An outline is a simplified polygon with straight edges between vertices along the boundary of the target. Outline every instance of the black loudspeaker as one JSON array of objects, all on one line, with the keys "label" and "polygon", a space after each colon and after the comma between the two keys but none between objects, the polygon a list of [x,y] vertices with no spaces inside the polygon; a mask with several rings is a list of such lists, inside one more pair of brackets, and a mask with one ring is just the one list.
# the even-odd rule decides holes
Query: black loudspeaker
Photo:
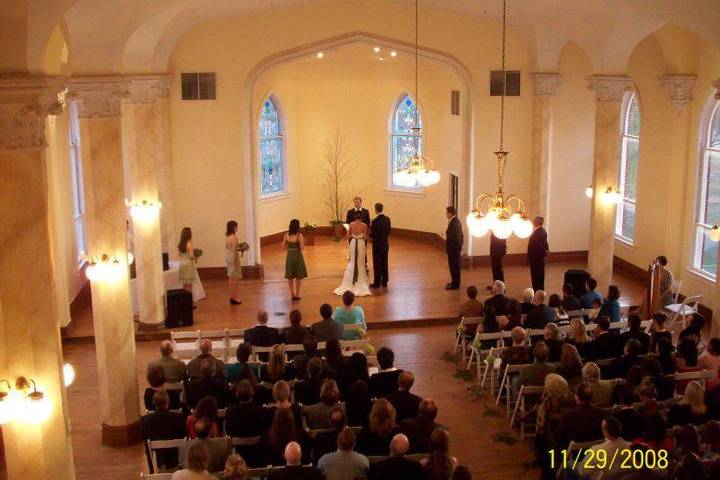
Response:
[{"label": "black loudspeaker", "polygon": [[563,284],[571,284],[573,287],[573,292],[574,296],[579,297],[587,293],[586,282],[590,278],[590,274],[587,271],[578,269],[570,269],[565,272]]},{"label": "black loudspeaker", "polygon": [[169,264],[169,255],[167,252],[163,252],[162,255],[162,257],[163,271],[167,271],[170,269]]},{"label": "black loudspeaker", "polygon": [[166,328],[172,328],[193,325],[193,302],[192,293],[183,289],[175,289],[167,291],[167,313],[165,323]]}]

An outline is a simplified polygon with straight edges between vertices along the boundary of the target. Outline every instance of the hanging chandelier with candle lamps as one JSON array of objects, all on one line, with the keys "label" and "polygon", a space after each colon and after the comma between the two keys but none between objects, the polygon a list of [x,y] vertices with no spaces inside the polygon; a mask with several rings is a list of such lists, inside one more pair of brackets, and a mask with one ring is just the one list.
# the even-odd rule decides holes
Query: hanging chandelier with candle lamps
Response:
[{"label": "hanging chandelier with candle lamps", "polygon": [[427,187],[436,184],[440,181],[440,172],[432,167],[432,162],[430,158],[420,152],[421,142],[421,129],[419,119],[419,100],[418,77],[418,0],[415,0],[415,30],[414,61],[415,89],[414,93],[416,105],[415,112],[415,127],[412,128],[415,147],[413,155],[409,161],[408,167],[397,171],[393,176],[393,182],[397,185],[408,188],[413,188],[419,185],[423,187]]},{"label": "hanging chandelier with candle lamps", "polygon": [[470,234],[476,237],[483,237],[490,231],[497,237],[503,239],[510,237],[513,233],[520,238],[526,238],[533,232],[533,224],[527,217],[523,200],[515,194],[505,194],[504,189],[504,175],[509,153],[504,150],[504,113],[506,89],[506,0],[503,0],[502,9],[501,38],[502,36],[501,56],[503,85],[501,95],[499,150],[494,152],[497,162],[497,191],[493,193],[482,193],[475,200],[474,207],[469,213],[466,219]]}]

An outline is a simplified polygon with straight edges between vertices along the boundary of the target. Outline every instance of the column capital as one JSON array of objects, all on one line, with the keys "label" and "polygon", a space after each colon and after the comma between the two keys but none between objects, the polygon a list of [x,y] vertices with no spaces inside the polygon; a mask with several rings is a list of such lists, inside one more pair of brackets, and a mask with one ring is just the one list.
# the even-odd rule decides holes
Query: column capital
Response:
[{"label": "column capital", "polygon": [[715,95],[716,100],[720,100],[720,78],[719,78],[712,83],[713,86],[717,91]]},{"label": "column capital", "polygon": [[64,88],[61,79],[53,77],[41,76],[28,76],[0,75],[0,150],[15,150],[42,149],[48,146],[45,136],[45,119],[47,115],[56,115],[62,112],[63,105],[58,96]]},{"label": "column capital", "polygon": [[531,75],[533,86],[534,95],[547,96],[552,96],[555,92],[555,88],[562,82],[562,77],[558,73],[542,72],[532,73]]},{"label": "column capital", "polygon": [[130,77],[129,86],[129,95],[125,101],[130,104],[148,104],[153,103],[156,98],[167,98],[169,95],[170,79],[170,75],[146,75],[142,76],[136,76]]},{"label": "column capital", "polygon": [[624,75],[593,75],[588,78],[588,89],[595,91],[596,99],[597,102],[622,102],[625,93],[633,88],[634,83],[632,78]]},{"label": "column capital", "polygon": [[78,114],[80,118],[94,118],[117,117],[121,114],[121,100],[129,96],[128,79],[121,76],[99,76],[95,77],[75,77],[68,80],[68,98],[78,101]]},{"label": "column capital", "polygon": [[692,93],[696,79],[696,75],[661,75],[657,77],[662,87],[667,91],[671,103],[676,109],[680,110],[692,100]]}]

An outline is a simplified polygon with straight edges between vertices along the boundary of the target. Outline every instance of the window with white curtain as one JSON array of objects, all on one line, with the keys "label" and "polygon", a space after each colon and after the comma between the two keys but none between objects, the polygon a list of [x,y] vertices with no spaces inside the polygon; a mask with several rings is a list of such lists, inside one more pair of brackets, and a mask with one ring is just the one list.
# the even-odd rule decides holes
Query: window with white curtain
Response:
[{"label": "window with white curtain", "polygon": [[85,225],[85,211],[83,181],[81,149],[78,110],[77,102],[71,101],[69,105],[69,124],[70,160],[73,204],[74,226],[76,246],[76,253],[79,264],[83,262],[83,257],[87,252]]},{"label": "window with white curtain", "polygon": [[637,180],[640,138],[640,112],[636,92],[629,92],[624,99],[622,112],[623,116],[622,129],[619,183],[622,200],[618,202],[616,220],[616,237],[628,243],[632,244],[634,240],[637,192]]}]

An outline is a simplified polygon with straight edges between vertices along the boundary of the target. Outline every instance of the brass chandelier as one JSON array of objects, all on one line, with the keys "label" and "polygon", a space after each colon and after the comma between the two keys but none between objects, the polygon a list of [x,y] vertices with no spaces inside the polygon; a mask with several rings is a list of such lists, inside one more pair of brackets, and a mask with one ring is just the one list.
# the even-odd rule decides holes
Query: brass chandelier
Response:
[{"label": "brass chandelier", "polygon": [[482,193],[475,200],[474,207],[467,216],[466,221],[471,235],[475,237],[482,237],[491,231],[497,238],[504,239],[510,237],[513,233],[520,238],[526,238],[533,232],[533,225],[526,215],[524,201],[515,194],[505,194],[504,189],[504,175],[509,153],[504,150],[504,110],[506,90],[506,0],[503,0],[501,30],[502,42],[501,51],[502,73],[503,85],[501,94],[500,127],[499,149],[494,153],[497,158],[497,193]]}]

